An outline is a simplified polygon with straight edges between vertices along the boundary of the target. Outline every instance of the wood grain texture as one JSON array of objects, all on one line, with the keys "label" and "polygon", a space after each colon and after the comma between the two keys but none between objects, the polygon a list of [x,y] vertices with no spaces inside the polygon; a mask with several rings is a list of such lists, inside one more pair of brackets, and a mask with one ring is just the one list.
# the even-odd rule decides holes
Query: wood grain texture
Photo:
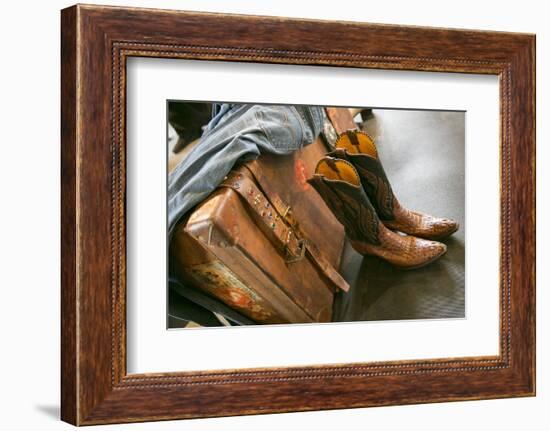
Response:
[{"label": "wood grain texture", "polygon": [[[534,98],[535,42],[534,35],[351,23],[92,6],[76,6],[62,11],[62,397],[62,419],[75,425],[354,407],[533,395],[535,390],[535,188]],[[125,351],[125,134],[126,60],[130,56],[336,66],[494,74],[500,76],[501,132],[501,209],[500,354],[496,357],[443,358],[430,360],[261,369],[127,375]],[[318,38],[319,34],[338,34],[337,38]]]},{"label": "wood grain texture", "polygon": [[72,423],[77,422],[77,360],[77,332],[76,261],[77,252],[76,247],[76,216],[77,212],[76,197],[76,67],[77,60],[76,39],[77,28],[76,23],[76,8],[68,9],[62,16],[61,27],[61,138],[62,142],[61,153],[61,253],[62,257],[61,278],[62,287],[61,294],[61,361],[62,365],[61,376],[61,417]]}]

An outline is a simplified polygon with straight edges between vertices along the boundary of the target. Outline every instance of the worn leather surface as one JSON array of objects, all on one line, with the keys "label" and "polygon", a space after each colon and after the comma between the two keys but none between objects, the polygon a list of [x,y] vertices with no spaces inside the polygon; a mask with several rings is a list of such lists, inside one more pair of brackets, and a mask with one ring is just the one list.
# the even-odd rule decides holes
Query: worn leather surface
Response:
[{"label": "worn leather surface", "polygon": [[[171,258],[181,277],[194,286],[216,297],[259,323],[291,323],[324,322],[331,320],[333,297],[332,284],[312,261],[311,255],[290,264],[273,240],[265,232],[239,194],[232,189],[225,187],[215,192],[194,210],[190,217],[176,229],[171,248]],[[251,163],[262,175],[261,182],[270,184],[276,188],[278,196],[291,207],[294,218],[300,222],[300,228],[311,242],[324,252],[325,259],[334,268],[338,268],[344,243],[344,229],[324,204],[322,199],[306,181],[318,160],[326,151],[323,141],[319,140],[288,156],[265,156]],[[265,208],[266,215],[271,208]]]},{"label": "worn leather surface", "polygon": [[279,251],[288,264],[304,259],[310,259],[311,262],[331,284],[335,291],[339,289],[349,291],[349,286],[336,269],[336,262],[330,262],[323,251],[301,230],[299,222],[295,216],[291,206],[284,202],[279,196],[275,187],[266,182],[263,175],[259,173],[255,175],[249,165],[244,165],[239,169],[231,172],[220,187],[227,187],[239,194],[259,227]]},{"label": "worn leather surface", "polygon": [[306,237],[322,251],[327,259],[336,269],[339,265],[344,242],[344,229],[334,216],[325,206],[322,199],[306,180],[312,176],[317,163],[327,152],[327,148],[320,137],[314,143],[305,147],[299,151],[284,157],[266,154],[256,161],[249,162],[247,166],[253,173],[258,182],[269,195],[269,189],[275,189],[277,196],[287,205],[291,208],[291,213]]},{"label": "worn leather surface", "polygon": [[334,127],[336,133],[340,134],[349,129],[355,129],[356,125],[348,109],[349,108],[327,107],[325,110],[327,115]]},{"label": "worn leather surface", "polygon": [[[240,198],[232,189],[220,189],[194,211],[185,223],[178,224],[171,245],[171,259],[178,276],[190,285],[211,295],[253,320],[262,323],[289,323],[294,321],[311,322],[314,318],[303,309],[305,305],[318,311],[326,306],[322,305],[327,298],[331,303],[332,295],[321,298],[320,302],[309,301],[312,292],[303,291],[292,291],[292,286],[301,282],[293,271],[289,271],[278,251],[250,217]],[[272,274],[278,274],[277,284],[272,278]],[[299,301],[303,306],[297,306]]]}]

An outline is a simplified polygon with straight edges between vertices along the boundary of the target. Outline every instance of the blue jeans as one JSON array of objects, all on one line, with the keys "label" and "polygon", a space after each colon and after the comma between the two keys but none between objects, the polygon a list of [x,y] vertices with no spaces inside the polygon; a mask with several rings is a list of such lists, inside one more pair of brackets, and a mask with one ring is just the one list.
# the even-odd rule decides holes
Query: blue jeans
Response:
[{"label": "blue jeans", "polygon": [[324,112],[323,107],[303,106],[232,104],[223,104],[206,127],[199,143],[179,164],[168,176],[168,227],[170,236],[175,225],[189,210],[202,201],[220,184],[235,164],[252,160],[264,153],[283,155],[289,154],[313,142],[321,131],[324,120]]}]

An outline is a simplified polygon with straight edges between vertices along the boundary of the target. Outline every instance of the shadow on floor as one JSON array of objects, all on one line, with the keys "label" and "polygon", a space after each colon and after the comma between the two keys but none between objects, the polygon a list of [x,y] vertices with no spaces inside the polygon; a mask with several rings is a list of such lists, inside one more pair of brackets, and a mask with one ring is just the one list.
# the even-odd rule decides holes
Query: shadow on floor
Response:
[{"label": "shadow on floor", "polygon": [[60,420],[60,407],[57,405],[36,405],[35,409],[40,412],[44,415],[52,419]]},{"label": "shadow on floor", "polygon": [[345,277],[353,288],[346,294],[338,294],[335,299],[333,321],[354,321],[420,319],[457,318],[464,318],[464,272],[462,266],[453,264],[464,254],[464,248],[461,242],[451,238],[446,241],[448,248],[446,255],[429,266],[412,271],[400,270],[378,258],[369,256],[361,257],[347,244],[344,256],[346,263],[342,268]]}]

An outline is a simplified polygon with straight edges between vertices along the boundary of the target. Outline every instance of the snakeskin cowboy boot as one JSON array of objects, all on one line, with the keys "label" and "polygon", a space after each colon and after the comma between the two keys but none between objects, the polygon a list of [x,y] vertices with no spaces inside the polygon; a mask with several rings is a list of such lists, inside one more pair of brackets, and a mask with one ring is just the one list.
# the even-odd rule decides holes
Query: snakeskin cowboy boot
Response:
[{"label": "snakeskin cowboy boot", "polygon": [[325,157],[318,162],[314,175],[308,181],[318,192],[339,221],[344,225],[346,233],[354,249],[362,255],[375,255],[398,267],[405,269],[412,269],[424,266],[436,260],[445,253],[446,248],[444,244],[394,232],[383,225],[362,186],[360,178],[356,170],[350,162],[330,157]]},{"label": "snakeskin cowboy boot", "polygon": [[384,225],[390,229],[400,231],[407,234],[428,239],[439,240],[449,236],[458,230],[459,224],[454,220],[443,218],[438,218],[425,214],[409,210],[403,207],[396,198],[378,156],[374,140],[367,134],[361,131],[350,130],[340,135],[336,143],[336,149],[328,155],[349,161],[356,169],[359,174],[364,188]]}]

